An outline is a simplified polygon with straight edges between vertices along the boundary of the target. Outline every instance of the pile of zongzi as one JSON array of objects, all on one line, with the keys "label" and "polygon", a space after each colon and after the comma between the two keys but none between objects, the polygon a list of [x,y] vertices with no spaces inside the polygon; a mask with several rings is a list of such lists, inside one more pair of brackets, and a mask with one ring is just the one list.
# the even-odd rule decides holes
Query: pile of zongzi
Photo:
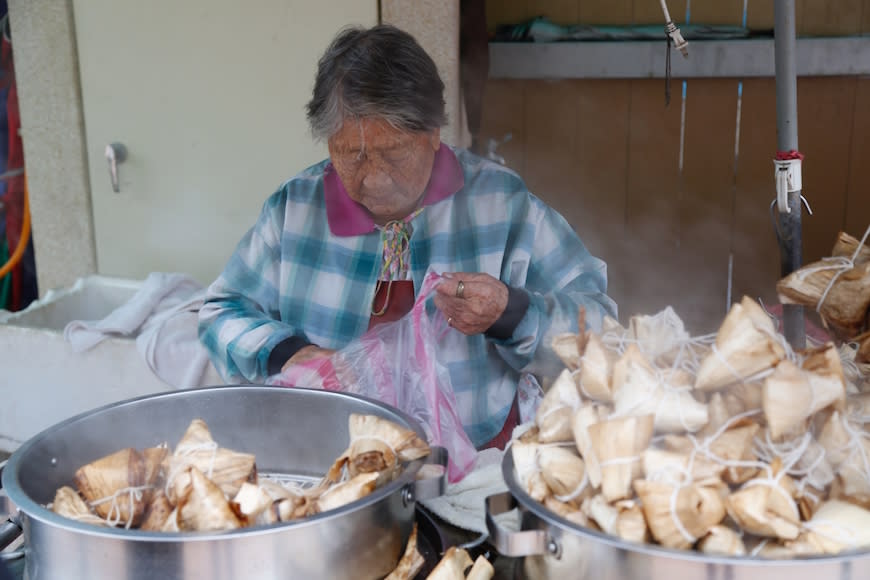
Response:
[{"label": "pile of zongzi", "polygon": [[399,473],[403,463],[429,455],[429,447],[416,433],[377,416],[353,414],[349,417],[350,445],[319,483],[309,488],[286,486],[258,475],[254,456],[221,447],[215,442],[205,422],[200,419],[193,420],[173,451],[165,445],[142,450],[126,448],[81,467],[74,474],[73,485],[59,488],[49,508],[60,515],[91,524],[167,532],[228,530],[301,518],[340,507],[367,495]]},{"label": "pile of zongzi", "polygon": [[[490,580],[494,575],[494,569],[491,563],[482,555],[473,562],[468,552],[464,549],[451,546],[446,550],[438,563],[430,573],[426,576],[426,580]],[[407,580],[416,577],[426,562],[417,549],[417,527],[415,523],[404,554],[395,570],[384,579],[387,580]]]},{"label": "pile of zongzi", "polygon": [[859,240],[843,232],[839,234],[830,256],[804,266],[785,277],[777,285],[777,291],[781,302],[785,304],[798,304],[817,310],[825,324],[841,339],[861,344],[861,357],[865,363],[870,363],[870,315],[870,239],[870,226],[863,239]]},{"label": "pile of zongzi", "polygon": [[568,521],[634,542],[654,542],[670,548],[695,549],[709,554],[790,557],[806,554],[825,554],[870,547],[870,365],[862,364],[855,344],[823,344],[796,353],[776,330],[772,318],[755,302],[747,298],[732,307],[716,335],[691,337],[671,308],[653,316],[635,316],[627,328],[607,318],[600,333],[558,336],[552,346],[567,367],[547,392],[533,421],[517,429],[511,448],[517,481],[532,498]]}]

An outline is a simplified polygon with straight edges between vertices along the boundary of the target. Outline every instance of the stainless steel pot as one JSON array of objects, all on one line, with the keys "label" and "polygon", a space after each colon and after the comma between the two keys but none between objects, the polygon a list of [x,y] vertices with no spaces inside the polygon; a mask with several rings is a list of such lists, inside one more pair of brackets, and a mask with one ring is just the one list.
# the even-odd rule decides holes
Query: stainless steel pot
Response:
[{"label": "stainless steel pot", "polygon": [[[870,578],[870,551],[846,553],[831,557],[816,557],[791,560],[768,560],[757,558],[711,557],[695,552],[674,550],[652,545],[633,544],[574,524],[550,511],[530,497],[516,480],[512,454],[507,452],[502,463],[502,472],[509,491],[486,498],[486,520],[491,542],[502,556],[525,557],[522,567],[527,578],[570,578],[578,580],[676,580],[680,579],[735,580],[819,580],[823,579],[864,580]],[[520,531],[510,531],[494,517],[519,507],[520,517]]]},{"label": "stainless steel pot", "polygon": [[[201,580],[316,578],[375,578],[385,576],[395,565],[412,527],[415,499],[440,495],[445,485],[444,477],[419,481],[414,478],[424,461],[412,462],[396,480],[353,504],[299,521],[224,533],[164,533],[99,528],[58,516],[42,506],[52,501],[56,488],[70,484],[76,468],[124,447],[144,448],[166,441],[174,446],[193,418],[204,418],[220,446],[255,454],[259,473],[298,477],[319,478],[348,445],[348,417],[350,413],[376,414],[423,434],[420,425],[401,412],[369,399],[333,392],[254,386],[230,386],[181,391],[134,399],[82,414],[44,431],[24,444],[10,459],[2,474],[3,489],[20,510],[26,553],[25,577],[31,580],[139,580],[168,579]],[[436,447],[429,459],[446,466],[446,451]]]}]

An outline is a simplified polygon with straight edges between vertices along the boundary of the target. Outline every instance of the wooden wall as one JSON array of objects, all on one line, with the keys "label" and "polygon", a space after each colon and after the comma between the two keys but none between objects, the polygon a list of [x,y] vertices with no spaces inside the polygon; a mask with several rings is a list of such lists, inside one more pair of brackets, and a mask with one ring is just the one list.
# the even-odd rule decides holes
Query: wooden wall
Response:
[{"label": "wooden wall", "polygon": [[[730,257],[733,263],[732,302],[746,294],[769,303],[776,301],[774,286],[779,277],[779,254],[768,208],[775,195],[772,159],[776,151],[775,80],[746,78],[743,82],[738,136],[738,79],[691,79],[686,82],[685,123],[682,119],[682,79],[673,79],[671,106],[664,107],[664,80],[490,80],[487,85],[481,138],[500,138],[509,133],[513,138],[497,150],[526,181],[533,192],[565,215],[593,253],[608,261],[611,294],[620,306],[620,319],[673,305],[694,332],[715,331],[726,310]],[[799,147],[806,156],[803,169],[804,193],[813,208],[813,216],[804,215],[804,262],[827,256],[839,229],[861,236],[870,219],[870,103],[870,78],[822,77],[798,79]],[[662,20],[658,0],[488,1],[490,26],[545,14],[557,22],[622,23],[656,23]],[[798,0],[798,24],[804,34],[870,32],[870,0],[838,1],[836,11],[820,0]],[[697,1],[691,3],[692,22],[740,24],[743,0]],[[773,21],[773,1],[748,0],[749,26],[770,27]],[[685,14],[685,2],[668,1],[672,14]]]}]

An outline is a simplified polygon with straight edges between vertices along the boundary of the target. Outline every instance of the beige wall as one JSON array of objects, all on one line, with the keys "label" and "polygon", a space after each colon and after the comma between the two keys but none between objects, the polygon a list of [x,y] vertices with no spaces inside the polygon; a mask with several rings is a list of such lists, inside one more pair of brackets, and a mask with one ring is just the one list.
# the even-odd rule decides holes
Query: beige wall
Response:
[{"label": "beige wall", "polygon": [[381,17],[383,22],[395,25],[411,33],[433,58],[446,85],[445,98],[449,125],[442,130],[442,140],[450,144],[466,148],[470,143],[470,138],[466,129],[462,107],[459,79],[459,0],[381,0]]},{"label": "beige wall", "polygon": [[29,191],[40,294],[50,289],[68,285],[80,276],[96,272],[97,267],[89,186],[85,154],[85,143],[75,39],[70,0],[10,0],[9,9],[22,129],[22,136]]}]

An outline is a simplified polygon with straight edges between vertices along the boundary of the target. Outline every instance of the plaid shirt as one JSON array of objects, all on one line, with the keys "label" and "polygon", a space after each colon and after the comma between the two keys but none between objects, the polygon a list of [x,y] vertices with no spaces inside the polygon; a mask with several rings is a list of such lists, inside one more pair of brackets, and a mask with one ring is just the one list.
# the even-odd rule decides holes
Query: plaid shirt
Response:
[{"label": "plaid shirt", "polygon": [[[521,372],[552,378],[561,367],[549,346],[553,334],[576,331],[578,304],[586,306],[588,325],[599,329],[604,314],[615,316],[615,305],[606,294],[606,264],[591,255],[562,216],[531,194],[515,172],[466,152],[441,145],[424,199],[424,210],[412,220],[413,233],[410,240],[410,276],[417,292],[427,272],[485,272],[529,294],[529,307],[509,339],[500,340],[448,331],[439,351],[449,371],[464,427],[475,445],[481,445],[499,433],[511,407]],[[269,355],[276,344],[297,335],[323,348],[340,349],[366,332],[383,256],[382,236],[366,212],[348,197],[328,159],[309,168],[285,183],[267,200],[256,224],[243,238],[222,274],[210,287],[200,315],[200,336],[218,370],[229,381],[261,381],[266,379]]]}]

